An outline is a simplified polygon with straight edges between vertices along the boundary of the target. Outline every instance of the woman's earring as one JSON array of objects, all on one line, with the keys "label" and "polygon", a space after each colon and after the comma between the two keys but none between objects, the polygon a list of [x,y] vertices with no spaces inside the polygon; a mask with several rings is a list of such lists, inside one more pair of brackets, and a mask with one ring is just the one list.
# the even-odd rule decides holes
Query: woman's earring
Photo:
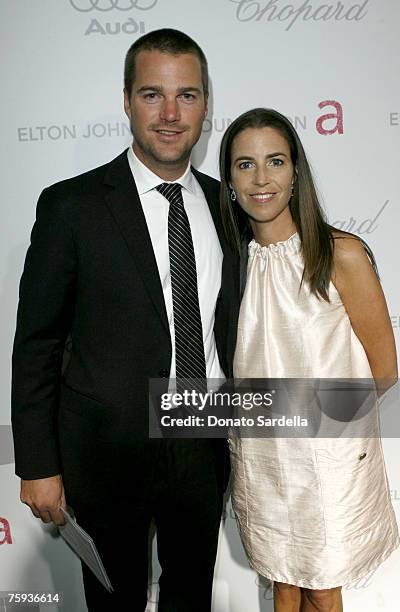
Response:
[{"label": "woman's earring", "polygon": [[237,199],[236,193],[234,189],[232,189],[231,192],[230,197],[232,202],[235,202]]},{"label": "woman's earring", "polygon": [[290,197],[292,198],[294,194],[294,183],[292,183],[291,186],[291,192]]}]

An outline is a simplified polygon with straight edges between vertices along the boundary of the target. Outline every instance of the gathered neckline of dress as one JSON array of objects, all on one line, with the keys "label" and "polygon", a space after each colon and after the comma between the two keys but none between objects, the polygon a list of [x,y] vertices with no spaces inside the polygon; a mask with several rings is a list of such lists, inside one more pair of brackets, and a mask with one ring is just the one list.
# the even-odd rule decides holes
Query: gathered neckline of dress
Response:
[{"label": "gathered neckline of dress", "polygon": [[272,243],[267,246],[262,246],[254,239],[252,239],[248,246],[248,251],[249,257],[253,257],[257,254],[263,258],[267,258],[272,255],[282,257],[299,252],[301,248],[301,241],[298,232],[296,232],[287,239],[276,243]]}]

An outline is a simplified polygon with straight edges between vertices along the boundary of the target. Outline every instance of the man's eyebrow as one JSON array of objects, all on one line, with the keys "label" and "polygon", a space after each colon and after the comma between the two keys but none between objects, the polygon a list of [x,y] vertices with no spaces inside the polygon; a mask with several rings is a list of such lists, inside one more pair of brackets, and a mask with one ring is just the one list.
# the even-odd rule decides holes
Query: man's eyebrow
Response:
[{"label": "man's eyebrow", "polygon": [[[142,93],[146,91],[149,91],[159,93],[163,93],[163,89],[161,86],[157,85],[143,85],[138,89],[136,93]],[[193,92],[200,94],[202,94],[202,90],[200,88],[193,86],[186,86],[178,88],[178,94]]]},{"label": "man's eyebrow", "polygon": [[159,93],[162,93],[163,90],[162,87],[155,85],[142,85],[137,91],[137,93],[141,93],[145,91],[151,91]]},{"label": "man's eyebrow", "polygon": [[201,94],[202,94],[202,90],[200,88],[193,86],[186,86],[178,89],[179,94],[180,93],[195,92]]}]

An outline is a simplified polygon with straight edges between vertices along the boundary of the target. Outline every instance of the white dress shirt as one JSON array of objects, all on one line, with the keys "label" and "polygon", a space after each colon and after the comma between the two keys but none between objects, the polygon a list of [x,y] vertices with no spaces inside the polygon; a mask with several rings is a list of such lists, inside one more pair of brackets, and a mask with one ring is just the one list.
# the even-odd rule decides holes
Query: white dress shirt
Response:
[{"label": "white dress shirt", "polygon": [[[185,208],[190,224],[196,263],[199,303],[202,325],[207,378],[223,378],[224,376],[219,362],[214,335],[215,306],[221,283],[222,261],[223,255],[212,217],[204,194],[189,165],[181,177],[172,182],[182,184],[182,194]],[[139,160],[130,146],[128,153],[128,161],[136,184],[149,232],[162,286],[169,325],[172,345],[172,357],[170,371],[170,378],[176,378],[174,319],[168,241],[168,223],[169,201],[154,188],[165,181],[154,173]]]}]

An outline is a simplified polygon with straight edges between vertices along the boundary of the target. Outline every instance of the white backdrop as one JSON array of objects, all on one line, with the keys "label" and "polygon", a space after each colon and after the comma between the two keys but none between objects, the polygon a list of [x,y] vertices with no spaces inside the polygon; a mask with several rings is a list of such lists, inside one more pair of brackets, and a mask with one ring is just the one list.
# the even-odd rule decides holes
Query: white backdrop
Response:
[{"label": "white backdrop", "polygon": [[[398,137],[400,133],[400,88],[398,75],[400,4],[398,0],[330,1],[308,0],[18,0],[1,0],[0,11],[2,108],[1,119],[1,164],[2,216],[0,250],[1,279],[0,412],[0,591],[63,591],[66,612],[84,612],[80,568],[72,554],[48,527],[42,526],[18,500],[20,484],[14,474],[9,424],[10,356],[15,325],[18,285],[39,194],[43,187],[101,164],[113,158],[131,142],[122,102],[123,58],[128,47],[142,33],[162,27],[177,27],[195,38],[203,48],[209,60],[212,88],[210,112],[193,159],[198,168],[217,177],[218,146],[225,127],[240,113],[258,105],[275,108],[290,117],[298,129],[315,170],[317,180],[331,223],[364,236],[376,254],[397,341],[400,327],[398,268],[398,231],[400,216],[398,201]],[[271,590],[248,568],[229,503],[222,525],[215,583],[213,612],[272,612]],[[399,550],[372,575],[344,591],[345,609],[354,612],[397,611],[399,603],[396,597],[400,554]],[[394,507],[400,521],[400,453],[396,438],[383,440]],[[149,600],[156,602],[158,566],[154,561]],[[154,603],[148,603],[149,612],[155,610]]]}]

